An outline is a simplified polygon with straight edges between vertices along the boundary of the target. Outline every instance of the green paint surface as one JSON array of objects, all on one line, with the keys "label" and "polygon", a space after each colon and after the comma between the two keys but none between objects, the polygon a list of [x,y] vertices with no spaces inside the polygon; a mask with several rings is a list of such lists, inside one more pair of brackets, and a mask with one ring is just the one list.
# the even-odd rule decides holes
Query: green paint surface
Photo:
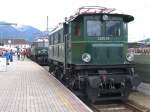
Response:
[{"label": "green paint surface", "polygon": [[134,61],[136,65],[136,68],[135,69],[138,74],[143,82],[148,83],[150,83],[150,55],[135,55],[135,61]]}]

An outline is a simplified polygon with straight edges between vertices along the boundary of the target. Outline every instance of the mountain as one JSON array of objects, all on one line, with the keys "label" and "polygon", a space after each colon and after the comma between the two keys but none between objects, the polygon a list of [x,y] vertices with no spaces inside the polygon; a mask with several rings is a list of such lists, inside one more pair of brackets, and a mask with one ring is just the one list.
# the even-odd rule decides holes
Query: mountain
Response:
[{"label": "mountain", "polygon": [[22,37],[27,38],[25,39],[31,41],[34,39],[32,38],[43,36],[45,35],[45,33],[31,26],[24,26],[26,25],[22,26],[16,29],[21,32]]},{"label": "mountain", "polygon": [[31,42],[35,37],[46,36],[46,33],[39,30],[38,29],[28,25],[16,26],[12,26],[8,24],[10,23],[4,22],[0,22],[0,38],[22,38]]},{"label": "mountain", "polygon": [[6,38],[17,36],[15,37],[19,37],[21,34],[21,32],[20,32],[16,29],[10,25],[6,25],[8,24],[5,22],[0,22],[0,36],[1,38],[8,37]]}]

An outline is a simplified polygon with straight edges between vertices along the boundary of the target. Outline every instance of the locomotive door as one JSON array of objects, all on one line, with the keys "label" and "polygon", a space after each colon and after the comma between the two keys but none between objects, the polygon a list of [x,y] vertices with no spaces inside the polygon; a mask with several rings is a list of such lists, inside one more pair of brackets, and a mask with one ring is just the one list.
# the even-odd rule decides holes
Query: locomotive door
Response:
[{"label": "locomotive door", "polygon": [[64,39],[64,53],[65,51],[64,56],[64,74],[66,74],[67,70],[66,72],[67,66],[67,46],[68,42],[69,30],[69,25],[66,21],[63,25],[64,31],[63,30],[64,35],[63,33]]}]

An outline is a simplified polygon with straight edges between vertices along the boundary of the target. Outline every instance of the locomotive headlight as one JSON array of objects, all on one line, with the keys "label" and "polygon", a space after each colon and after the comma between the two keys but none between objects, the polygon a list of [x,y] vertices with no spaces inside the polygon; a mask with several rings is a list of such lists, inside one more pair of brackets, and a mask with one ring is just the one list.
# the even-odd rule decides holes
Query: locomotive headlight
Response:
[{"label": "locomotive headlight", "polygon": [[127,61],[131,62],[132,61],[134,60],[134,54],[132,53],[128,53],[126,56]]},{"label": "locomotive headlight", "polygon": [[108,20],[108,15],[103,15],[102,18],[104,20]]},{"label": "locomotive headlight", "polygon": [[42,51],[38,51],[38,54],[42,53],[40,52]]},{"label": "locomotive headlight", "polygon": [[82,54],[82,59],[83,61],[88,63],[89,62],[91,61],[91,55],[87,53],[83,53],[85,54]]}]

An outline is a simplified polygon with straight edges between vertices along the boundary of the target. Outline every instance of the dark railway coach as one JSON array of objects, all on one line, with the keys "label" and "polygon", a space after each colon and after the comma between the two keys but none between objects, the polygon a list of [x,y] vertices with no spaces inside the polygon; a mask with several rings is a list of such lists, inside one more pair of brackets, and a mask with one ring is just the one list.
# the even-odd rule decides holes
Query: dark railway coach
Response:
[{"label": "dark railway coach", "polygon": [[132,88],[137,86],[139,84],[138,77],[134,72],[134,66],[131,64],[133,60],[133,55],[127,53],[128,30],[127,25],[129,22],[134,20],[133,16],[122,14],[111,13],[115,9],[109,9],[102,7],[81,7],[75,15],[65,19],[65,22],[51,32],[49,36],[49,54],[48,58],[49,62],[49,71],[54,74],[56,78],[60,80],[63,83],[69,88],[76,93],[81,93],[87,96],[91,101],[108,100],[114,100],[118,99],[122,100],[126,100]]}]

